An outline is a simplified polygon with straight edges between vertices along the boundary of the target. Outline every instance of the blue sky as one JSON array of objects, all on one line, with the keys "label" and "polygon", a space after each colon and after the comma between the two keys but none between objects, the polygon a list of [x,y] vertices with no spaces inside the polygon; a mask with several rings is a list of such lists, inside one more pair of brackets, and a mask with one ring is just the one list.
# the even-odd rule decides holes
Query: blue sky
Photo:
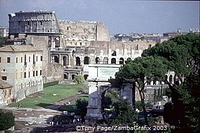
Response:
[{"label": "blue sky", "polygon": [[21,11],[46,10],[55,11],[58,19],[65,20],[76,21],[80,20],[91,21],[101,21],[105,23],[109,30],[110,34],[125,33],[161,33],[165,32],[176,31],[178,27],[185,31],[189,31],[189,27],[195,29],[200,27],[200,16],[199,11],[200,5],[198,1],[154,1],[146,0],[148,1],[122,0],[0,0],[0,26],[8,26],[8,14],[11,13]]}]

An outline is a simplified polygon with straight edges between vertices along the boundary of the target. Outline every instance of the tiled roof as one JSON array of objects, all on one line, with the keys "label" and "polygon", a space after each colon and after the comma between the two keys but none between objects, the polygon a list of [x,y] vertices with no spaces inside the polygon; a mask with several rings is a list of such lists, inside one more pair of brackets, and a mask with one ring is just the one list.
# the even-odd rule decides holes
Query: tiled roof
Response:
[{"label": "tiled roof", "polygon": [[0,52],[6,52],[21,51],[42,51],[36,48],[31,45],[7,45],[9,46],[0,47]]},{"label": "tiled roof", "polygon": [[13,87],[9,84],[1,80],[0,81],[0,89],[12,88],[10,87]]}]

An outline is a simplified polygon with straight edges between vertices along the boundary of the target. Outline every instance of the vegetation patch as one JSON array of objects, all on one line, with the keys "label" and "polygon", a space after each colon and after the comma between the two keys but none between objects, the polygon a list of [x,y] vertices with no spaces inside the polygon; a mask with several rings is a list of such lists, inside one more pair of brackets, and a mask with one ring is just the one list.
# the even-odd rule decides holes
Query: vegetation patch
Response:
[{"label": "vegetation patch", "polygon": [[19,107],[17,106],[24,107],[35,108],[40,107],[41,103],[43,104],[47,104],[48,105],[56,102],[67,97],[80,93],[77,91],[82,90],[84,91],[87,90],[87,87],[81,84],[77,85],[76,84],[68,85],[63,85],[57,84],[59,85],[51,86],[44,88],[44,90],[36,93],[30,97],[28,97],[16,103],[11,104],[8,106],[13,107]]}]

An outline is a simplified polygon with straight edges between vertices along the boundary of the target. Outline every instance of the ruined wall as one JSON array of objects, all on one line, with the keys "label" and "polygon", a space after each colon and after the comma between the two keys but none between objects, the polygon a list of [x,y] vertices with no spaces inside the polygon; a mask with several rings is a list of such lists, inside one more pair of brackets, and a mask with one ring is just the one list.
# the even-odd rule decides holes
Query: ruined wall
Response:
[{"label": "ruined wall", "polygon": [[90,21],[79,21],[75,22],[69,21],[61,21],[59,22],[59,26],[61,30],[61,31],[65,38],[64,38],[67,44],[67,41],[101,41],[110,41],[109,33],[107,28],[102,22]]},{"label": "ruined wall", "polygon": [[57,63],[49,63],[47,66],[48,71],[47,72],[47,76],[45,80],[46,80],[46,82],[58,81],[63,80],[64,76],[64,69],[62,65]]},{"label": "ruined wall", "polygon": [[25,33],[58,33],[59,31],[59,29],[57,19],[55,13],[56,12],[48,11],[35,11],[27,12],[19,11],[21,12],[12,13],[8,15],[9,17],[9,33],[10,35],[14,34]]},{"label": "ruined wall", "polygon": [[34,86],[32,86],[18,90],[17,93],[17,99],[15,100],[19,101],[25,98],[29,95],[35,93],[39,91],[42,91],[43,89],[43,84],[41,83],[42,84],[38,84]]}]

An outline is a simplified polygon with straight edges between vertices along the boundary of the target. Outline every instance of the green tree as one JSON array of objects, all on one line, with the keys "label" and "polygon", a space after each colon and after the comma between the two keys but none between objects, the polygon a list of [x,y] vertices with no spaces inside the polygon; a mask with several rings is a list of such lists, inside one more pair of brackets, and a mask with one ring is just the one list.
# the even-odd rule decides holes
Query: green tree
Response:
[{"label": "green tree", "polygon": [[5,43],[7,39],[7,37],[0,37],[0,46],[1,48],[4,44],[5,46]]},{"label": "green tree", "polygon": [[87,113],[87,109],[88,101],[87,101],[84,99],[78,99],[77,101],[76,99],[76,104],[77,110],[76,114],[81,115],[81,116],[84,121],[84,117],[85,117]]},{"label": "green tree", "polygon": [[144,98],[145,99],[144,89],[148,82],[149,83],[151,81],[163,81],[165,78],[165,74],[167,71],[167,67],[165,62],[166,62],[164,58],[156,57],[157,58],[150,56],[152,57],[139,57],[133,60],[130,59],[125,62],[127,63],[123,65],[115,75],[117,80],[121,80],[123,82],[130,82],[134,84],[134,87],[138,89],[141,100],[142,105],[144,114],[145,114],[145,124],[148,125],[147,114],[145,104]]},{"label": "green tree", "polygon": [[79,75],[75,76],[74,82],[78,84],[83,84],[85,81],[84,77],[82,75]]},{"label": "green tree", "polygon": [[4,110],[0,110],[0,131],[1,131],[11,128],[13,125],[14,127],[14,116],[12,112],[10,111]]},{"label": "green tree", "polygon": [[110,125],[127,125],[132,126],[134,125],[134,121],[133,116],[135,115],[135,111],[130,107],[126,101],[118,101],[120,102],[115,102],[113,105],[117,115],[115,119],[110,119],[109,124]]},{"label": "green tree", "polygon": [[[177,36],[166,41],[165,42],[156,44],[155,46],[144,51],[142,55],[143,57],[154,56],[164,57],[167,61],[168,66],[168,70],[175,72],[175,78],[179,80],[173,85],[166,80],[165,81],[169,86],[171,93],[173,104],[170,111],[169,107],[167,112],[175,112],[170,116],[173,121],[179,121],[179,125],[182,129],[176,129],[190,132],[193,131],[198,132],[200,127],[199,123],[199,116],[200,108],[199,110],[200,104],[200,89],[199,91],[200,85],[200,35],[189,33],[191,34]],[[169,117],[168,120],[170,122]]]}]

